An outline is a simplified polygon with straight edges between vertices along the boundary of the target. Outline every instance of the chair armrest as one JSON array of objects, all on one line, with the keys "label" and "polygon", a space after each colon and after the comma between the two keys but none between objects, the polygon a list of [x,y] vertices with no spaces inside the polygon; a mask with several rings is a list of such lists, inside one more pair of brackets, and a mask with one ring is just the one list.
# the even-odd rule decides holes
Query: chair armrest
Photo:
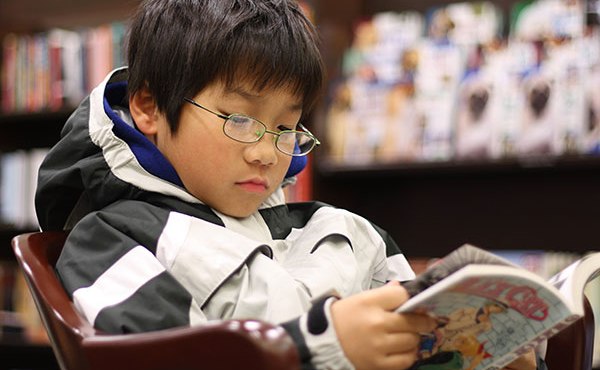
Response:
[{"label": "chair armrest", "polygon": [[83,339],[83,348],[94,369],[108,369],[112,370],[138,368],[158,370],[175,369],[181,370],[204,369],[222,369],[277,370],[300,369],[299,357],[294,343],[282,327],[255,320],[231,320],[221,322],[209,323],[196,327],[178,328],[146,333],[115,335],[97,335]]}]

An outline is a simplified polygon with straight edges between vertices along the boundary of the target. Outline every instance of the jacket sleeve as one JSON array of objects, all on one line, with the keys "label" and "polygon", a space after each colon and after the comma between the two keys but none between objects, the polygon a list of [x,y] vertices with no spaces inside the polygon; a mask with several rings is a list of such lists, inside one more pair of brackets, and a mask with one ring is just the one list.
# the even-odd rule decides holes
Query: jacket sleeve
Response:
[{"label": "jacket sleeve", "polygon": [[155,257],[153,248],[152,235],[146,236],[146,242],[133,237],[127,223],[149,231],[157,229],[151,220],[131,219],[122,219],[117,215],[105,212],[96,212],[85,217],[71,232],[56,266],[57,272],[65,288],[76,306],[95,327],[110,333],[125,333],[151,331],[190,324],[190,312],[196,305],[191,295],[164,267]]}]

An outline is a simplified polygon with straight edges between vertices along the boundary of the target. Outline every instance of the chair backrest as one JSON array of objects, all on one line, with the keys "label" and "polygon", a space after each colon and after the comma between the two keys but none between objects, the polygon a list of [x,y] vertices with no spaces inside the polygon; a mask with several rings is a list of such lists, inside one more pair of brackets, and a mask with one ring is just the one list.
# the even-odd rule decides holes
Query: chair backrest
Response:
[{"label": "chair backrest", "polygon": [[584,297],[585,316],[581,318],[559,333],[548,340],[548,345],[545,359],[549,370],[592,370],[593,355],[594,349],[594,342],[595,326],[593,310],[588,299]]},{"label": "chair backrest", "polygon": [[97,331],[78,313],[55,274],[54,268],[66,238],[66,232],[38,232],[16,236],[12,241],[13,248],[50,339],[53,350],[62,369],[147,369],[151,370],[168,369],[235,369],[284,370],[300,368],[297,350],[292,340],[282,328],[255,320],[231,320],[188,328],[179,328],[147,333],[119,335],[110,335]]}]

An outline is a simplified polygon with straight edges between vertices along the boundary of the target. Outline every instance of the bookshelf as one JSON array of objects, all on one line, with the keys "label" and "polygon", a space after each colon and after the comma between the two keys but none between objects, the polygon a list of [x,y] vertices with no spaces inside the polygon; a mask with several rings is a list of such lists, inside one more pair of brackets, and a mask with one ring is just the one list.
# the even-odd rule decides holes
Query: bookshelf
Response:
[{"label": "bookshelf", "polygon": [[49,346],[43,345],[37,345],[20,341],[9,341],[3,340],[0,346],[0,355],[3,360],[3,367],[6,369],[11,369],[50,370],[59,370],[60,368],[54,357],[52,350]]},{"label": "bookshelf", "polygon": [[[60,129],[72,111],[66,108],[56,112],[19,113],[17,114],[0,114],[0,127],[2,131],[2,135],[0,135],[0,153],[6,153],[18,150],[30,150],[34,148],[40,148],[49,147],[59,140],[60,134]],[[8,260],[13,258],[10,243],[12,237],[18,234],[30,231],[34,231],[33,228],[15,228],[14,226],[0,222],[0,243],[3,247],[0,250],[0,260]]]},{"label": "bookshelf", "polygon": [[9,151],[19,149],[29,149],[39,147],[49,146],[58,141],[60,134],[60,130],[65,121],[68,117],[72,110],[65,108],[56,112],[44,112],[26,113],[6,114],[0,115],[0,125],[3,134],[0,138],[0,150],[5,151]]},{"label": "bookshelf", "polygon": [[[321,148],[315,152],[312,162],[313,194],[315,198],[361,214],[388,230],[408,256],[440,257],[466,241],[490,249],[528,249],[567,250],[581,252],[600,248],[600,240],[596,226],[600,213],[600,159],[581,156],[559,157],[535,157],[515,160],[372,164],[360,166],[346,166],[332,163]],[[11,32],[24,33],[42,32],[55,27],[74,29],[119,20],[134,9],[140,0],[50,0],[42,2],[34,0],[2,0],[0,4],[0,37]],[[361,19],[382,11],[414,9],[423,12],[432,6],[457,1],[443,0],[307,0],[315,9],[316,20],[323,39],[323,53],[331,78],[339,77],[341,56],[351,42],[354,24]],[[60,129],[71,111],[68,107],[54,112],[0,114],[0,152],[51,146],[58,138]],[[51,355],[47,348],[0,339],[0,357],[13,359],[36,358],[43,363],[44,355]],[[10,239],[15,235],[29,230],[0,225],[0,260],[11,260]],[[322,112],[315,115],[316,135],[325,139]],[[507,14],[517,0],[504,0],[494,2]],[[15,359],[15,366],[25,364]]]},{"label": "bookshelf", "polygon": [[[389,161],[350,165],[333,161],[325,150],[320,149],[315,156],[313,193],[315,198],[350,210],[363,215],[387,230],[409,256],[437,257],[445,254],[462,244],[468,242],[490,249],[527,249],[566,250],[580,253],[600,248],[600,239],[595,225],[600,216],[600,196],[597,190],[600,183],[600,157],[585,155],[552,156],[548,155],[508,159],[457,160],[418,162]],[[360,21],[380,12],[414,10],[424,13],[432,6],[450,4],[458,1],[442,1],[355,0],[342,2],[338,1],[317,2],[318,23],[324,39],[324,52],[330,76],[334,80],[341,76],[341,61],[344,51],[351,45],[354,26]],[[507,28],[511,9],[518,1],[494,1],[506,16],[504,23]],[[324,126],[326,112],[321,112],[317,134],[328,140]]]},{"label": "bookshelf", "polygon": [[[62,29],[79,32],[83,32],[117,22],[125,21],[141,0],[94,0],[90,1],[52,0],[41,2],[33,0],[3,0],[0,4],[0,39],[4,40],[6,35],[13,34],[19,37],[46,35],[53,29]],[[62,127],[74,108],[74,102],[63,102],[58,106],[43,106],[38,109],[17,109],[11,112],[4,109],[0,112],[0,155],[18,151],[30,152],[38,148],[48,148],[58,141]],[[4,330],[0,337],[0,356],[3,368],[48,370],[59,368],[49,345],[30,341],[24,336],[10,330]],[[15,235],[35,230],[34,226],[16,225],[0,221],[0,263],[6,265],[15,262],[10,242]],[[0,64],[4,63],[6,55],[1,55]],[[7,94],[4,90],[0,94]]]},{"label": "bookshelf", "polygon": [[[585,155],[535,156],[507,159],[458,160],[421,162],[392,161],[345,164],[334,158],[322,147],[314,153],[313,192],[315,198],[363,215],[388,231],[417,268],[421,268],[430,258],[443,256],[464,243],[471,243],[487,249],[500,251],[519,250],[535,250],[580,253],[600,249],[600,240],[596,225],[600,215],[600,195],[597,190],[600,183],[600,157]],[[336,0],[316,2],[317,23],[323,38],[323,52],[331,81],[335,83],[342,77],[344,52],[352,45],[355,27],[362,21],[380,12],[415,10],[424,14],[433,6],[453,4],[461,1],[443,0]],[[319,112],[315,132],[327,146],[327,102],[324,109]],[[505,30],[511,25],[511,10],[518,0],[493,1],[507,18],[502,19]],[[594,369],[600,367],[600,346],[596,344]]]}]

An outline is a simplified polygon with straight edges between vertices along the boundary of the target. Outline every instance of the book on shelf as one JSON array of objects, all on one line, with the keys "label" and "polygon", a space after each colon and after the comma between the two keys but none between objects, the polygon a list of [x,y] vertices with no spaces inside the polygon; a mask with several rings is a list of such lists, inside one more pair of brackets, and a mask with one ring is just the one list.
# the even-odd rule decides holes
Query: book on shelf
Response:
[{"label": "book on shelf", "polygon": [[430,333],[423,334],[418,362],[410,370],[445,368],[481,370],[491,368],[501,368],[567,327],[584,315],[584,289],[587,283],[600,275],[600,252],[591,253],[577,260],[547,280],[542,277],[492,253],[470,245],[465,245],[431,265],[415,279],[404,284],[412,298],[398,308],[398,312],[406,313],[411,312],[426,313],[436,318],[439,325]]},{"label": "book on shelf", "polygon": [[7,225],[18,228],[38,228],[37,218],[35,212],[34,200],[37,183],[37,177],[40,166],[49,149],[45,148],[36,148],[27,151],[21,150],[10,152],[0,154],[0,224]]}]

